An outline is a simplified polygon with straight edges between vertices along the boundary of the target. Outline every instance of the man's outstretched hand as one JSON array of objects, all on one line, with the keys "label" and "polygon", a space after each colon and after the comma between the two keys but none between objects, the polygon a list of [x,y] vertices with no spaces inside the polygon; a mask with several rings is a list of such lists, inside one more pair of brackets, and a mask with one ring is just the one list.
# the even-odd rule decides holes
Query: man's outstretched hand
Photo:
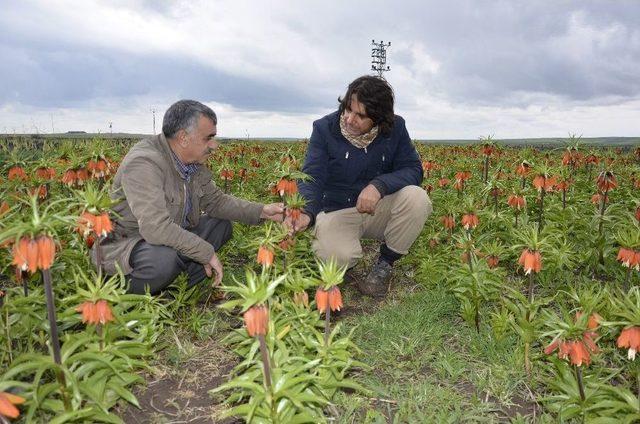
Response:
[{"label": "man's outstretched hand", "polygon": [[380,192],[378,190],[373,184],[369,184],[362,190],[357,199],[356,208],[359,213],[366,213],[374,215],[376,206],[381,198]]},{"label": "man's outstretched hand", "polygon": [[204,264],[205,272],[208,277],[212,277],[214,271],[215,272],[215,276],[213,284],[215,286],[217,286],[221,283],[223,275],[223,268],[221,263],[216,253],[214,253],[208,264]]},{"label": "man's outstretched hand", "polygon": [[301,232],[307,229],[311,221],[311,217],[307,214],[303,212],[293,223],[293,221],[290,216],[287,216],[284,222],[285,227],[289,230],[290,236],[298,232]]},{"label": "man's outstretched hand", "polygon": [[283,203],[273,203],[264,205],[264,206],[260,215],[260,219],[265,219],[277,222],[283,222],[284,207]]}]

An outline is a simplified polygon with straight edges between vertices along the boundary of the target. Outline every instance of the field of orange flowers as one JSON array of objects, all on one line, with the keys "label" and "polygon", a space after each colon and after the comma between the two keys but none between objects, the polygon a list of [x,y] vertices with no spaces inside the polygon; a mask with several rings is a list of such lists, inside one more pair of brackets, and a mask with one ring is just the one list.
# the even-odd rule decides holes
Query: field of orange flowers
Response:
[{"label": "field of orange flowers", "polygon": [[[640,421],[640,366],[635,362],[640,336],[640,149],[585,148],[576,137],[554,149],[510,148],[488,139],[470,146],[418,145],[424,168],[424,187],[433,199],[434,211],[412,251],[403,261],[424,291],[444,288],[455,297],[459,313],[451,320],[464,322],[489,343],[507,343],[518,355],[524,386],[546,420],[633,422]],[[113,409],[125,402],[137,407],[134,386],[144,384],[143,372],[151,367],[163,333],[170,325],[181,296],[154,297],[127,294],[123,275],[108,276],[90,266],[91,247],[100,256],[99,242],[112,231],[110,180],[131,143],[105,140],[48,141],[15,138],[0,153],[0,422],[122,422]],[[226,417],[239,417],[249,422],[320,422],[345,418],[337,399],[346,396],[377,397],[380,391],[359,377],[368,367],[368,352],[357,347],[352,326],[341,322],[341,314],[350,307],[342,285],[343,271],[331,263],[316,263],[309,251],[309,233],[290,236],[282,226],[272,223],[236,230],[233,257],[244,259],[230,266],[219,292],[202,289],[208,308],[211,297],[237,326],[226,335],[225,346],[239,358],[227,383],[211,389],[212,399],[223,399]],[[306,143],[224,143],[209,163],[220,187],[241,197],[267,202],[282,199],[292,220],[305,205],[297,190]]]}]

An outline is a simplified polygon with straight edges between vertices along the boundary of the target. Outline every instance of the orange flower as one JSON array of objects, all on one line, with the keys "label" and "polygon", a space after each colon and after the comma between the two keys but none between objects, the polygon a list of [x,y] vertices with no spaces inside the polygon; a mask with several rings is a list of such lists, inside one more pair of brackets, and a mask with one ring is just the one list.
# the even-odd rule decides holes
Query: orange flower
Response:
[{"label": "orange flower", "polygon": [[83,237],[87,237],[91,233],[95,227],[96,223],[96,216],[86,211],[80,215],[78,219],[77,230]]},{"label": "orange flower", "polygon": [[331,311],[340,311],[343,306],[343,303],[341,293],[337,286],[333,286],[328,292],[328,301]]},{"label": "orange flower", "polygon": [[557,349],[558,351],[558,358],[564,360],[568,359],[572,365],[581,366],[584,364],[589,366],[591,359],[590,352],[597,352],[597,348],[591,338],[585,335],[584,340],[577,340],[565,341],[561,339],[556,339],[543,350],[545,354],[549,355]]},{"label": "orange flower", "polygon": [[522,265],[526,275],[530,274],[532,271],[536,273],[540,272],[541,268],[541,255],[539,251],[535,250],[533,251],[527,248],[525,248],[522,252],[520,257],[518,263]]},{"label": "orange flower", "polygon": [[635,217],[639,222],[640,220],[640,207],[639,205],[636,209],[635,213]]},{"label": "orange flower", "polygon": [[110,306],[106,300],[100,300],[95,304],[97,318],[100,324],[104,324],[115,320]]},{"label": "orange flower", "polygon": [[576,341],[570,341],[570,352],[569,350],[570,364],[578,366],[582,366],[583,363],[588,366],[591,360],[590,354],[588,349],[582,341]]},{"label": "orange flower", "polygon": [[455,226],[455,218],[451,215],[446,215],[442,217],[441,216],[441,221],[445,229],[452,230]]},{"label": "orange flower", "polygon": [[79,185],[84,185],[84,182],[88,180],[89,178],[89,174],[86,168],[82,167],[76,170],[76,183]]},{"label": "orange flower", "polygon": [[274,260],[274,252],[265,246],[260,246],[257,255],[257,262],[262,265],[266,267],[268,267],[272,265]]},{"label": "orange flower", "polygon": [[630,268],[635,268],[636,270],[640,270],[640,253],[628,248],[621,247],[617,256],[617,260],[621,262],[623,266]]},{"label": "orange flower", "polygon": [[221,179],[226,180],[224,181],[232,180],[234,175],[234,172],[231,170],[223,169],[222,171],[221,169],[220,175]]},{"label": "orange flower", "polygon": [[269,316],[269,311],[265,305],[254,305],[244,313],[243,317],[248,334],[251,337],[258,335],[267,335]]},{"label": "orange flower", "polygon": [[523,162],[517,166],[515,171],[518,176],[526,176],[528,173],[530,169],[530,165],[528,163],[524,162]]},{"label": "orange flower", "polygon": [[463,214],[461,221],[462,226],[467,230],[475,228],[479,223],[479,219],[477,215],[474,213]]},{"label": "orange flower", "polygon": [[316,306],[319,312],[322,313],[326,311],[326,310],[329,305],[329,292],[321,288],[317,288],[315,298],[316,302]]},{"label": "orange flower", "polygon": [[298,191],[297,184],[295,180],[289,180],[282,177],[276,185],[276,190],[280,196],[284,196],[284,194],[292,195]]},{"label": "orange flower", "polygon": [[22,167],[18,166],[14,166],[9,169],[8,173],[8,177],[7,177],[9,181],[18,180],[27,181],[28,177],[25,171]]},{"label": "orange flower", "polygon": [[611,171],[603,171],[597,176],[596,182],[598,189],[603,192],[608,191],[612,189],[617,187],[618,184],[614,175]]},{"label": "orange flower", "polygon": [[77,307],[76,311],[82,313],[82,322],[84,323],[97,325],[98,324],[102,324],[102,325],[115,320],[110,306],[106,300],[101,299],[96,302],[86,301]]},{"label": "orange flower", "polygon": [[438,181],[438,187],[442,188],[447,186],[450,182],[451,181],[447,178],[440,178]]},{"label": "orange flower", "polygon": [[68,186],[72,186],[75,185],[77,177],[75,171],[71,169],[68,169],[63,175],[61,181],[62,183]]},{"label": "orange flower", "polygon": [[524,196],[514,195],[510,195],[507,201],[508,205],[514,209],[519,211],[525,208],[526,208],[526,200]]},{"label": "orange flower", "polygon": [[19,417],[20,414],[19,410],[14,406],[16,405],[23,404],[26,399],[20,396],[5,392],[0,392],[0,417],[10,418],[14,419]]},{"label": "orange flower", "polygon": [[54,178],[56,174],[56,172],[53,168],[49,168],[41,167],[37,169],[36,168],[35,174],[37,178],[44,180],[50,180]]},{"label": "orange flower", "polygon": [[471,178],[471,172],[469,171],[458,171],[460,172],[456,172],[455,177],[456,180],[463,181],[463,182]]},{"label": "orange flower", "polygon": [[301,212],[302,211],[298,208],[288,208],[286,212],[286,215],[290,217],[294,222],[299,219]]},{"label": "orange flower", "polygon": [[[4,215],[5,213],[9,211],[10,207],[8,203],[5,201],[3,201],[0,205],[0,216]],[[639,210],[640,212],[640,209]]]},{"label": "orange flower", "polygon": [[494,255],[491,255],[486,257],[487,265],[488,263],[489,268],[494,268],[498,266],[499,262],[499,257],[498,257]]},{"label": "orange flower", "polygon": [[95,225],[94,230],[97,236],[105,236],[112,231],[113,227],[110,219],[108,213],[104,212],[100,215],[95,217]]},{"label": "orange flower", "polygon": [[56,248],[55,243],[51,237],[47,236],[41,236],[36,239],[37,243],[38,256],[37,265],[38,269],[44,270],[50,268],[53,263],[55,255]]},{"label": "orange flower", "polygon": [[634,360],[636,353],[640,348],[640,327],[634,326],[623,329],[620,335],[617,340],[617,346],[620,348],[628,348],[628,360]]}]

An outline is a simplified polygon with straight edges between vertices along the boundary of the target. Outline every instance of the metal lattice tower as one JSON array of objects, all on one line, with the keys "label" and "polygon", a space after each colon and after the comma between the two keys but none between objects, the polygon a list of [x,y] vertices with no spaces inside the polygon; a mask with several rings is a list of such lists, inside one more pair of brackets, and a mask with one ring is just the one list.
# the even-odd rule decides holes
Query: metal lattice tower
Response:
[{"label": "metal lattice tower", "polygon": [[371,55],[372,59],[371,70],[376,72],[379,77],[382,77],[384,72],[390,71],[390,67],[386,65],[387,54],[387,50],[391,45],[391,41],[385,44],[382,40],[378,43],[374,40],[372,40],[372,50]]}]

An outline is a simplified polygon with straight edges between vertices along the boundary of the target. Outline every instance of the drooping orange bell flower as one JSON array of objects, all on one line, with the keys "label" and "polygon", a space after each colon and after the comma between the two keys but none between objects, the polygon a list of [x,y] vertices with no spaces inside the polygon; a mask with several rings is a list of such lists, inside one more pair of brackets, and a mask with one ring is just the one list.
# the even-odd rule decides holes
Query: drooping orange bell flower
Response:
[{"label": "drooping orange bell flower", "polygon": [[223,169],[220,173],[220,178],[223,180],[227,181],[232,180],[234,176],[234,172],[232,170]]},{"label": "drooping orange bell flower", "polygon": [[463,227],[467,230],[475,228],[479,223],[479,219],[477,215],[474,213],[467,213],[462,216],[461,223]]},{"label": "drooping orange bell flower", "polygon": [[451,215],[446,215],[442,217],[441,216],[441,221],[445,229],[450,230],[454,228],[455,226],[455,218]]},{"label": "drooping orange bell flower", "polygon": [[527,163],[525,162],[523,162],[517,166],[515,171],[518,176],[526,176],[529,172],[531,166]]},{"label": "drooping orange bell flower", "polygon": [[255,305],[251,307],[244,313],[243,318],[249,336],[252,337],[259,335],[265,335],[267,334],[269,318],[269,311],[265,305]]},{"label": "drooping orange bell flower", "polygon": [[440,178],[438,181],[438,187],[441,188],[446,187],[449,183],[450,185],[450,180],[447,178]]},{"label": "drooping orange bell flower", "polygon": [[633,326],[628,328],[623,329],[620,335],[617,340],[617,344],[618,348],[628,348],[628,360],[634,360],[637,352],[640,348],[640,327],[636,326]]},{"label": "drooping orange bell flower", "polygon": [[525,248],[522,252],[520,257],[518,263],[522,265],[526,276],[532,272],[536,273],[540,272],[542,264],[542,260],[540,252],[536,250],[532,250]]},{"label": "drooping orange bell flower", "polygon": [[602,171],[596,179],[596,183],[599,190],[602,192],[610,191],[618,186],[617,181],[614,175],[611,171]]},{"label": "drooping orange bell flower", "polygon": [[103,325],[107,323],[115,320],[111,307],[106,300],[102,299],[95,302],[87,301],[83,303],[76,308],[76,311],[82,313],[82,322],[84,323],[96,325],[101,324]]},{"label": "drooping orange bell flower", "polygon": [[518,211],[520,211],[525,208],[526,208],[526,200],[524,196],[518,195],[510,195],[508,198],[507,202],[510,207]]},{"label": "drooping orange bell flower", "polygon": [[635,213],[635,217],[639,222],[640,220],[640,207],[639,205],[636,209]]},{"label": "drooping orange bell flower", "polygon": [[270,267],[273,264],[274,260],[274,252],[267,247],[265,246],[260,246],[257,255],[257,263],[258,263],[266,267]]},{"label": "drooping orange bell flower", "polygon": [[329,306],[329,292],[319,287],[316,291],[315,298],[316,302],[316,306],[319,312],[322,313],[326,311],[328,306]]},{"label": "drooping orange bell flower", "polygon": [[38,250],[37,268],[43,270],[49,269],[53,263],[55,255],[56,248],[55,243],[51,237],[46,236],[42,235],[44,236],[40,236],[36,239]]},{"label": "drooping orange bell flower", "polygon": [[4,215],[5,213],[9,211],[10,207],[8,203],[6,201],[2,201],[2,203],[0,203],[0,216]]},{"label": "drooping orange bell flower", "polygon": [[64,184],[68,186],[72,186],[76,184],[77,179],[75,170],[70,169],[65,171],[62,177],[61,182]]},{"label": "drooping orange bell flower", "polygon": [[15,165],[17,166],[14,166],[9,169],[7,179],[10,181],[19,180],[23,181],[27,181],[28,177],[24,169],[20,166]]},{"label": "drooping orange bell flower", "polygon": [[494,255],[490,255],[486,257],[486,260],[489,268],[494,268],[498,266],[499,262],[499,257]]},{"label": "drooping orange bell flower", "polygon": [[337,286],[333,286],[328,292],[328,300],[331,311],[340,311],[343,306],[343,302],[340,290]]},{"label": "drooping orange bell flower", "polygon": [[285,194],[290,195],[294,194],[294,193],[298,192],[297,184],[295,180],[289,180],[285,178],[281,178],[276,186],[276,190],[281,197],[285,195]]},{"label": "drooping orange bell flower", "polygon": [[24,403],[26,401],[23,397],[6,392],[0,392],[0,417],[9,418],[14,419],[19,417],[20,412],[15,405],[19,405]]},{"label": "drooping orange bell flower", "polygon": [[110,233],[113,229],[112,223],[109,216],[107,212],[103,212],[102,214],[95,217],[95,225],[94,230],[97,236],[105,236]]},{"label": "drooping orange bell flower", "polygon": [[535,176],[533,180],[533,185],[540,193],[543,189],[546,193],[547,192],[553,191],[554,187],[556,184],[556,177],[547,177],[544,175],[540,174]]},{"label": "drooping orange bell flower", "polygon": [[35,174],[37,178],[44,180],[51,180],[55,177],[56,173],[55,169],[51,168],[41,167],[36,169]]},{"label": "drooping orange bell flower", "polygon": [[640,251],[636,251],[623,247],[621,247],[619,251],[617,256],[617,260],[621,262],[623,266],[629,268],[633,268],[640,271]]}]

